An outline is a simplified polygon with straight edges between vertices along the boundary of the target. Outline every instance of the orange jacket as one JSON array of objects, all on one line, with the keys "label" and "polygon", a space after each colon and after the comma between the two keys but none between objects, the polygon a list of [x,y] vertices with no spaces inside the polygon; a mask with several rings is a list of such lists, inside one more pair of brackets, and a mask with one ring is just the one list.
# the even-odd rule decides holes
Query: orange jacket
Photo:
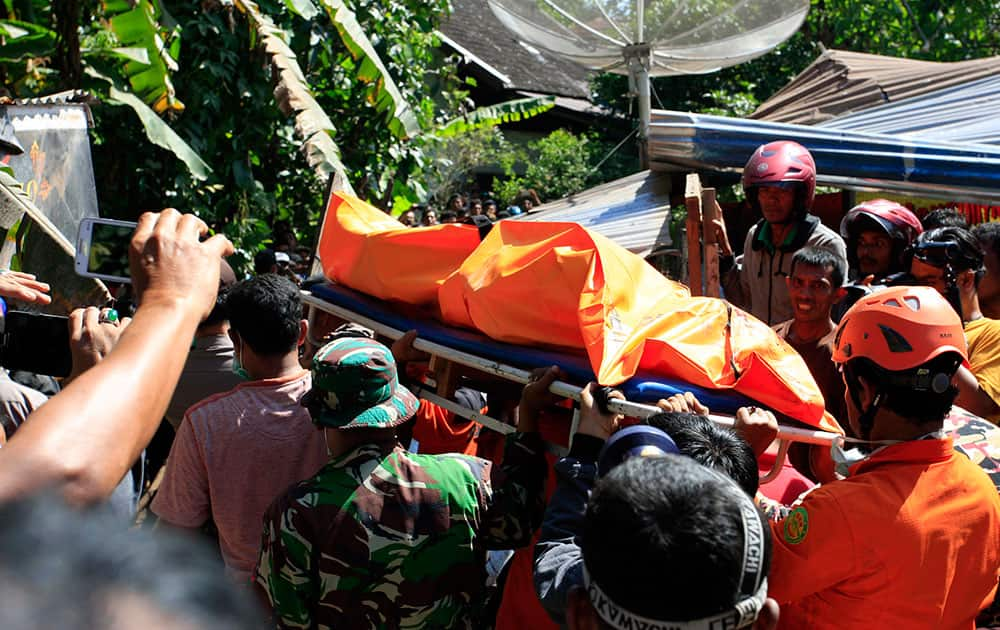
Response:
[{"label": "orange jacket", "polygon": [[787,518],[772,524],[774,547],[768,594],[781,604],[780,628],[913,628],[972,629],[977,613],[992,601],[1000,571],[1000,497],[987,476],[965,456],[954,452],[951,438],[911,441],[887,446],[852,468],[850,478],[827,484],[806,495]]}]

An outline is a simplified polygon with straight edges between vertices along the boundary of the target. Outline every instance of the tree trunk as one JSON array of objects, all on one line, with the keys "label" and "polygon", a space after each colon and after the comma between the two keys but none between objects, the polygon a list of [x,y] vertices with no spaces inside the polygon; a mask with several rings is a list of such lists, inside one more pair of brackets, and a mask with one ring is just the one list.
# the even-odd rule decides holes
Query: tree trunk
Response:
[{"label": "tree trunk", "polygon": [[79,27],[81,16],[81,7],[80,0],[53,0],[53,14],[56,22],[57,44],[55,64],[61,75],[61,82],[66,89],[77,89],[81,87],[82,69],[79,34]]}]

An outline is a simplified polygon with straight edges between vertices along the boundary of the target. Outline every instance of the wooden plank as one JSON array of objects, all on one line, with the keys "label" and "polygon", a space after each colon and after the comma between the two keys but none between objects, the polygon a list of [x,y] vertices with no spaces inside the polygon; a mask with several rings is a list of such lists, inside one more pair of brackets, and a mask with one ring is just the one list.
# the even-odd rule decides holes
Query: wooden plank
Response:
[{"label": "wooden plank", "polygon": [[701,193],[703,234],[703,249],[705,265],[705,291],[704,295],[712,297],[720,297],[719,245],[716,240],[715,230],[712,222],[721,217],[721,209],[716,202],[716,192],[714,188],[704,188]]},{"label": "wooden plank", "polygon": [[701,237],[702,212],[701,203],[701,184],[698,174],[687,174],[685,190],[685,205],[687,209],[686,231],[688,272],[688,285],[692,295],[704,295],[703,291]]}]

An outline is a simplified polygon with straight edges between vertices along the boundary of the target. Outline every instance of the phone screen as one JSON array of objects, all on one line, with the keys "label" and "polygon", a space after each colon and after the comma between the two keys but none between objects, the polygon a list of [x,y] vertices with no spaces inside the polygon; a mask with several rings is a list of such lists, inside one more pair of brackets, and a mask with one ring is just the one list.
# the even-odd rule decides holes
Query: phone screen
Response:
[{"label": "phone screen", "polygon": [[94,274],[116,277],[126,278],[130,276],[129,260],[128,255],[130,242],[135,229],[134,225],[113,225],[95,222],[92,226],[87,272]]}]

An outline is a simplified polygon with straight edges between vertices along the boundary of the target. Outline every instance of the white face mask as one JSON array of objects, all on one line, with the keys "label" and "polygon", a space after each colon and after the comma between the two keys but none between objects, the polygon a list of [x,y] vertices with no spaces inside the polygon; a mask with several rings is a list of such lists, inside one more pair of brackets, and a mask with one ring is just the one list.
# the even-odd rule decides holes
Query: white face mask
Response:
[{"label": "white face mask", "polygon": [[863,451],[857,447],[845,449],[845,443],[841,440],[835,440],[831,446],[831,456],[835,466],[835,472],[845,478],[849,476],[850,472],[850,467],[866,459],[870,454]]}]

